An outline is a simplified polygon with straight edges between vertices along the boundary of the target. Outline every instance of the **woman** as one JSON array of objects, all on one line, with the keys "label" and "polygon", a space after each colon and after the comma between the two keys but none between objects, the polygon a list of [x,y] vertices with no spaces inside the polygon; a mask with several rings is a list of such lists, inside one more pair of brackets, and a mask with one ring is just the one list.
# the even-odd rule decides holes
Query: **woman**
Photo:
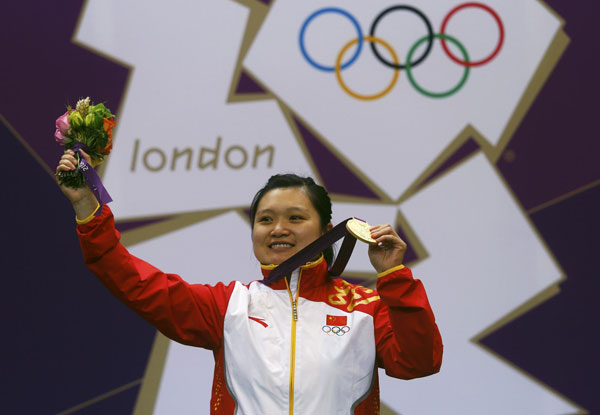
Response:
[{"label": "woman", "polygon": [[[285,278],[269,285],[256,281],[246,285],[236,282],[212,286],[186,283],[179,276],[165,273],[129,254],[120,243],[109,207],[103,206],[99,216],[94,216],[98,203],[90,190],[60,187],[72,203],[76,213],[79,236],[85,263],[113,294],[171,339],[182,343],[211,349],[216,356],[210,414],[379,414],[379,397],[377,367],[383,367],[388,375],[404,379],[426,376],[440,371],[442,351],[441,339],[423,287],[402,264],[406,246],[389,224],[371,227],[371,235],[379,244],[369,246],[369,258],[378,275],[377,291],[348,283],[341,279],[328,277],[327,270],[333,256],[330,248]],[[311,179],[290,175],[276,175],[256,194],[251,207],[253,248],[265,278],[278,265],[331,229],[331,203],[326,191]],[[72,170],[77,163],[69,150],[61,159],[56,172]]]}]

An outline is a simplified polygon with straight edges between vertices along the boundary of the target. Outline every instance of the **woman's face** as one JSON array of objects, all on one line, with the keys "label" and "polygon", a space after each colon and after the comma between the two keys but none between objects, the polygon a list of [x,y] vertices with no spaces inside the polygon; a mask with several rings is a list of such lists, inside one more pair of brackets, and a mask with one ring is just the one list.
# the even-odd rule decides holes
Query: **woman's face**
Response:
[{"label": "woman's face", "polygon": [[[252,236],[254,253],[259,262],[266,265],[271,264],[278,265],[296,253],[322,235],[327,229],[322,229],[319,215],[302,187],[274,188],[263,196],[258,205],[253,226]],[[331,229],[331,223],[327,226]]]}]

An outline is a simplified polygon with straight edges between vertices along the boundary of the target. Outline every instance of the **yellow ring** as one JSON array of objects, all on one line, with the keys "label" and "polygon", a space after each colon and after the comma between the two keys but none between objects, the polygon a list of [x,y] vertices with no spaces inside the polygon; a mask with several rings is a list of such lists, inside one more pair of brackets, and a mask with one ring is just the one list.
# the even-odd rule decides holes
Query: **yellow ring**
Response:
[{"label": "yellow ring", "polygon": [[[356,99],[365,100],[374,100],[382,97],[388,93],[394,86],[397,81],[399,74],[399,69],[394,69],[394,75],[392,81],[385,90],[373,95],[360,95],[349,89],[344,82],[341,76],[341,64],[343,56],[350,47],[358,42],[358,38],[351,41],[344,46],[338,55],[335,65],[335,72],[337,80],[344,91]],[[382,39],[372,36],[365,36],[362,40],[369,42],[378,43],[385,47],[391,54],[395,65],[399,65],[398,57],[390,45]]]}]

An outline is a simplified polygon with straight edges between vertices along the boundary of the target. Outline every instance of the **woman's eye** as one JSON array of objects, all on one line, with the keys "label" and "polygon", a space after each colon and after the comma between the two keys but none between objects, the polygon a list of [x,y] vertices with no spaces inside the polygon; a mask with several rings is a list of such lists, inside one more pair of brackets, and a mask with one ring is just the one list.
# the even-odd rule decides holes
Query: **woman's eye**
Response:
[{"label": "woman's eye", "polygon": [[270,222],[272,219],[270,217],[266,216],[264,217],[260,217],[258,220],[258,222]]},{"label": "woman's eye", "polygon": [[292,215],[290,218],[290,220],[300,220],[305,219],[301,216],[297,215]]}]

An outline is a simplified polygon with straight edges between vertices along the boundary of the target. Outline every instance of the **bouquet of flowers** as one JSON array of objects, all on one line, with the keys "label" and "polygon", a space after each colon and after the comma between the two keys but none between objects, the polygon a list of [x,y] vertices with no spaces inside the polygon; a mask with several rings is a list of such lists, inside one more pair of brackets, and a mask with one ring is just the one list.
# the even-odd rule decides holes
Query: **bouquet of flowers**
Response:
[{"label": "bouquet of flowers", "polygon": [[[67,111],[56,120],[55,140],[67,149],[73,149],[77,160],[77,169],[70,171],[61,171],[58,175],[59,182],[67,187],[79,188],[88,185],[101,205],[113,201],[104,187],[94,167],[101,163],[110,152],[112,148],[112,129],[116,126],[114,114],[101,103],[97,104],[90,103],[90,97],[78,101],[75,110],[68,106]],[[79,151],[85,151],[91,158],[91,164],[89,164]]]},{"label": "bouquet of flowers", "polygon": [[114,120],[115,116],[101,103],[95,105],[91,103],[89,97],[78,101],[74,110],[69,106],[66,112],[56,120],[55,140],[66,149],[74,149],[79,166],[76,170],[59,172],[59,177],[61,184],[75,188],[83,187],[86,183],[86,179],[83,173],[88,165],[78,151],[81,149],[89,154],[92,160],[92,167],[100,164],[109,153],[112,148],[112,130],[116,124]]}]

